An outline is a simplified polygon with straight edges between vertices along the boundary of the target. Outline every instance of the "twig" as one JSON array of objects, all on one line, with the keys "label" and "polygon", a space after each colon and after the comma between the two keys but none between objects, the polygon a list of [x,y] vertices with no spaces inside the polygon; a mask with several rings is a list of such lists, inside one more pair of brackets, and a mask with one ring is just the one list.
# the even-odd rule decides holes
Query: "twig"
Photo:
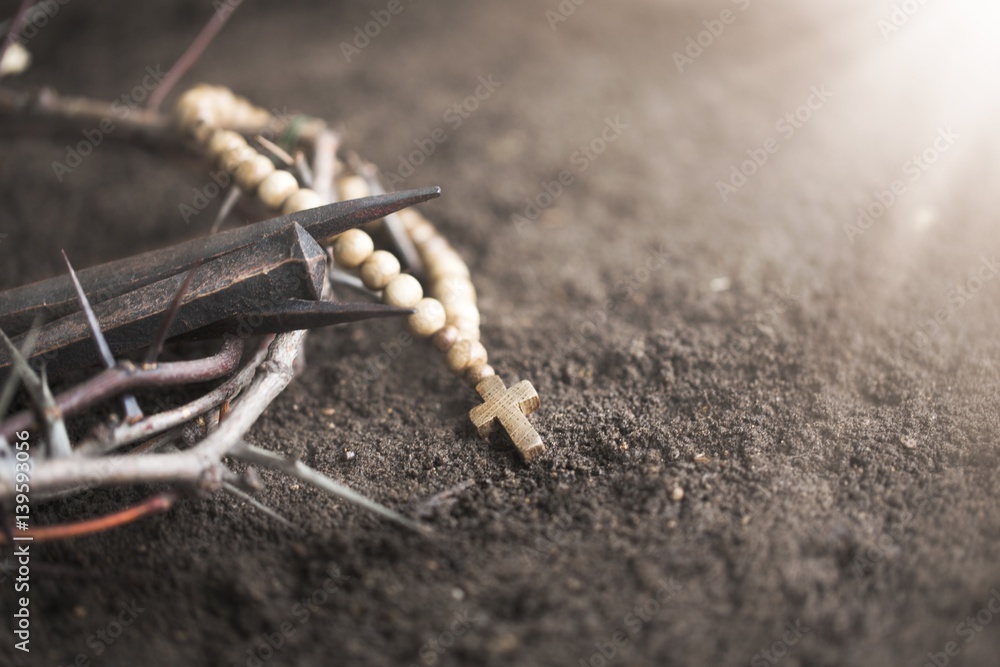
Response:
[{"label": "twig", "polygon": [[150,436],[156,435],[177,427],[231,399],[248,385],[268,353],[268,347],[274,336],[270,335],[265,337],[252,359],[235,375],[213,390],[193,401],[179,407],[149,416],[137,423],[118,427],[113,433],[109,442],[103,443],[92,440],[83,443],[76,448],[79,453],[85,455],[102,454]]},{"label": "twig", "polygon": [[[41,378],[32,370],[26,359],[4,332],[0,328],[0,341],[6,349],[13,363],[14,372],[20,375],[22,381],[35,404],[46,427],[49,452],[53,457],[68,456],[71,451],[68,434],[62,419],[62,413],[53,398],[45,376],[44,367]],[[4,439],[11,439],[17,431],[24,430],[24,426],[3,435]],[[29,418],[34,417],[30,411],[25,411]]]},{"label": "twig", "polygon": [[227,4],[215,11],[210,19],[202,29],[191,44],[174,64],[157,87],[151,94],[147,102],[147,107],[152,110],[158,110],[162,102],[176,84],[190,68],[194,65],[222,28],[241,2]]},{"label": "twig", "polygon": [[[124,362],[112,369],[105,370],[89,380],[66,391],[57,397],[55,406],[62,414],[74,414],[100,401],[125,391],[146,387],[200,382],[215,379],[233,371],[240,360],[244,343],[240,339],[230,336],[216,355],[199,360],[163,363],[138,368],[129,362]],[[15,432],[28,429],[35,425],[34,416],[30,411],[21,411],[0,424],[0,436],[10,438]]]},{"label": "twig", "polygon": [[270,451],[242,442],[230,452],[233,457],[281,472],[328,493],[346,500],[416,532],[424,532],[424,528],[419,524],[331,479],[307,466],[298,460],[290,460]]},{"label": "twig", "polygon": [[[149,515],[167,511],[175,501],[175,496],[170,493],[166,493],[153,496],[139,504],[124,510],[97,518],[72,523],[30,528],[26,531],[18,531],[18,537],[30,537],[35,542],[51,541],[72,538],[101,532],[127,524]],[[9,543],[6,539],[0,539],[0,545]]]},{"label": "twig", "polygon": [[[32,472],[33,489],[51,492],[85,483],[100,486],[162,482],[185,482],[207,492],[220,489],[226,469],[220,461],[242,438],[274,398],[279,395],[292,379],[291,365],[304,331],[278,335],[271,346],[268,358],[261,364],[259,372],[224,422],[211,434],[192,448],[181,452],[156,455],[122,456],[94,459],[77,456],[47,462]],[[0,479],[0,500],[13,496],[13,485],[8,480]]]}]

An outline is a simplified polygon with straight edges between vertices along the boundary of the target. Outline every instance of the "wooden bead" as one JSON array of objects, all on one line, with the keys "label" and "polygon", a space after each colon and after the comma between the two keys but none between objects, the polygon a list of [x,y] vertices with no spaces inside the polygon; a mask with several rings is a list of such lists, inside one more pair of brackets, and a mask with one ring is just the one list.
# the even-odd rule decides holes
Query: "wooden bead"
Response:
[{"label": "wooden bead", "polygon": [[479,325],[469,321],[463,320],[455,320],[449,325],[454,326],[459,330],[461,338],[476,341],[480,340],[481,336]]},{"label": "wooden bead", "polygon": [[374,244],[372,238],[364,231],[357,229],[351,229],[337,236],[333,246],[335,262],[342,267],[350,269],[356,268],[368,259],[374,252]]},{"label": "wooden bead", "polygon": [[382,250],[377,250],[361,265],[360,276],[364,284],[369,290],[382,290],[396,277],[400,274],[401,267],[398,259],[390,252]]},{"label": "wooden bead", "polygon": [[308,188],[301,188],[290,196],[285,202],[282,209],[283,214],[288,215],[320,206],[324,203],[319,194],[313,190]]},{"label": "wooden bead", "polygon": [[470,276],[469,269],[459,254],[450,247],[445,251],[440,253],[430,261],[428,263],[428,274],[431,279],[439,281],[444,281],[455,278],[468,280]]},{"label": "wooden bead", "polygon": [[465,372],[465,379],[472,387],[476,387],[484,378],[496,375],[494,368],[485,362],[472,364]]},{"label": "wooden bead", "polygon": [[455,326],[445,326],[434,334],[433,344],[442,352],[446,352],[460,339],[460,332]]},{"label": "wooden bead", "polygon": [[427,265],[429,274],[432,268],[438,261],[440,256],[444,253],[450,251],[450,247],[446,239],[439,235],[435,235],[417,246]]},{"label": "wooden bead", "polygon": [[486,363],[488,355],[484,346],[477,341],[461,339],[449,349],[446,355],[446,361],[449,368],[454,372],[459,374],[463,373],[470,367],[479,363]]},{"label": "wooden bead", "polygon": [[443,303],[445,305],[447,316],[446,320],[448,324],[462,323],[465,325],[470,325],[477,328],[481,323],[481,318],[479,310],[476,305],[464,302],[448,304]]},{"label": "wooden bead", "polygon": [[247,143],[243,136],[235,132],[228,130],[217,130],[211,137],[208,144],[208,155],[214,160],[218,161],[221,156],[229,150],[243,146],[247,146]]},{"label": "wooden bead", "polygon": [[405,274],[400,274],[391,280],[385,287],[383,293],[383,302],[388,305],[396,306],[404,308],[411,308],[416,306],[423,297],[423,290],[419,281],[411,275]]},{"label": "wooden bead", "polygon": [[371,195],[371,191],[367,182],[364,178],[356,175],[352,175],[344,177],[338,181],[337,187],[341,200],[351,200],[366,197]]},{"label": "wooden bead", "polygon": [[416,305],[416,312],[408,316],[408,323],[411,330],[415,334],[422,337],[431,336],[445,326],[445,320],[446,316],[444,308],[437,299],[425,298]]},{"label": "wooden bead", "polygon": [[257,153],[253,158],[240,164],[235,173],[235,178],[238,185],[244,192],[254,192],[263,180],[276,170],[273,163],[268,157]]},{"label": "wooden bead", "polygon": [[477,294],[474,286],[468,279],[454,277],[443,280],[439,280],[432,283],[431,294],[440,300],[448,307],[452,304],[475,304],[477,300]]},{"label": "wooden bead", "polygon": [[258,154],[254,149],[248,146],[242,146],[230,149],[223,153],[219,160],[219,166],[226,171],[232,174],[237,172],[240,167],[246,162],[253,160]]},{"label": "wooden bead", "polygon": [[297,180],[290,172],[283,170],[277,170],[268,176],[259,184],[257,196],[265,205],[272,209],[278,210],[289,197],[299,189]]}]

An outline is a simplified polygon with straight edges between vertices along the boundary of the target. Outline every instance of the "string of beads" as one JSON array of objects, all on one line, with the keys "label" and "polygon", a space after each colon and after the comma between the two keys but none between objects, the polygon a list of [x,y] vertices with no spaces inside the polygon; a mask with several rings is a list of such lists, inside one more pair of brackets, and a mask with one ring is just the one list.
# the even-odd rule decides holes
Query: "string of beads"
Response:
[{"label": "string of beads", "polygon": [[[480,341],[481,317],[468,266],[435,226],[416,210],[407,208],[397,215],[424,265],[428,284],[427,294],[419,280],[403,272],[399,259],[389,251],[377,249],[371,235],[363,229],[350,229],[332,240],[333,262],[344,270],[355,270],[366,288],[380,294],[383,303],[415,310],[407,319],[409,330],[418,337],[431,339],[436,348],[444,353],[447,366],[487,399],[486,379],[495,376],[494,368],[488,364],[488,352]],[[228,172],[244,195],[254,197],[269,209],[287,215],[329,203],[315,190],[302,186],[293,172],[275,166],[271,158],[255,149],[244,137],[244,132],[269,126],[274,120],[272,114],[223,87],[202,84],[187,91],[180,98],[175,109],[175,119],[183,132],[217,167]],[[337,159],[335,186],[339,200],[363,198],[372,194],[369,182]],[[514,439],[522,456],[528,461],[542,451],[541,440],[530,426],[527,445]],[[527,422],[522,415],[502,413],[485,419],[478,429],[486,436],[496,419],[506,425],[516,420],[522,430]],[[503,396],[503,386],[496,377],[489,385],[489,397]],[[537,408],[537,394],[521,406],[521,411]]]}]

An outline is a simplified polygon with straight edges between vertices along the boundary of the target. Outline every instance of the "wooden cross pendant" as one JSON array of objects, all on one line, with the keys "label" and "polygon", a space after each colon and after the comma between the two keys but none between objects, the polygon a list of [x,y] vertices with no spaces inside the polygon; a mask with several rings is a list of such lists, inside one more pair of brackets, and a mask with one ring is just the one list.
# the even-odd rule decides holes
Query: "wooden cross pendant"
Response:
[{"label": "wooden cross pendant", "polygon": [[540,398],[530,382],[523,380],[509,389],[497,375],[485,377],[475,388],[485,402],[470,412],[470,418],[481,436],[486,438],[494,431],[498,423],[511,439],[525,462],[529,462],[542,453],[545,449],[541,438],[526,416],[537,410],[540,405]]}]

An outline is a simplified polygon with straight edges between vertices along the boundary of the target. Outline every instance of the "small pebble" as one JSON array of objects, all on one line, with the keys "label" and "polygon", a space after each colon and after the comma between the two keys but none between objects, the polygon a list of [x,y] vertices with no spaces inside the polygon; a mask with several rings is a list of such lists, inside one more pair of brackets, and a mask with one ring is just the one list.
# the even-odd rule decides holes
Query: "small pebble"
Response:
[{"label": "small pebble", "polygon": [[902,446],[907,449],[916,449],[917,445],[916,439],[910,436],[902,436],[900,439]]},{"label": "small pebble", "polygon": [[685,491],[681,487],[677,486],[672,490],[671,495],[671,499],[676,502],[682,501],[685,495]]}]

